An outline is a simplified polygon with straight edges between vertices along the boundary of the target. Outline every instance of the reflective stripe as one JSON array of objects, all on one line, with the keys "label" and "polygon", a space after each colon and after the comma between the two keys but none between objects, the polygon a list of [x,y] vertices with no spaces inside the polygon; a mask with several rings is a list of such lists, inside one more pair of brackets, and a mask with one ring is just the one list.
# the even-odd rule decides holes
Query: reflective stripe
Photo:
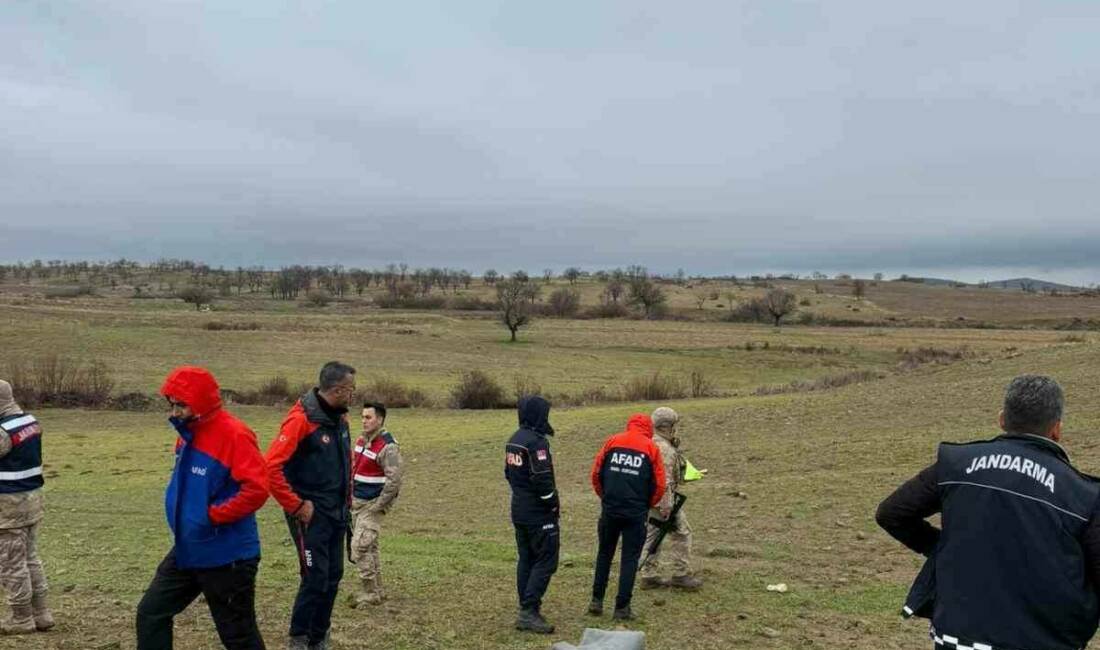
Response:
[{"label": "reflective stripe", "polygon": [[360,446],[355,446],[355,453],[360,454],[371,460],[375,460],[377,458],[377,454],[369,449],[365,449],[364,447]]},{"label": "reflective stripe", "polygon": [[0,428],[10,432],[22,427],[37,422],[33,415],[26,415],[1,424],[0,423]]},{"label": "reflective stripe", "polygon": [[370,476],[359,474],[354,475],[354,480],[358,482],[374,484],[384,484],[386,481],[386,477],[382,476]]},{"label": "reflective stripe", "polygon": [[34,468],[22,471],[12,472],[0,472],[0,481],[14,481],[42,475],[43,471],[42,465]]},{"label": "reflective stripe", "polygon": [[544,496],[541,496],[540,499],[544,500],[552,498],[556,492],[552,492]]}]

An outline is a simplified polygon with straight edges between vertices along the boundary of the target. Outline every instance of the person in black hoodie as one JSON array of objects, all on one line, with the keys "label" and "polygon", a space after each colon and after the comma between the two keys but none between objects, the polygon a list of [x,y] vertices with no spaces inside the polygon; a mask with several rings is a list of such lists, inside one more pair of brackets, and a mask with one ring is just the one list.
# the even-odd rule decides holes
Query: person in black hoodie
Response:
[{"label": "person in black hoodie", "polygon": [[548,634],[555,629],[542,615],[540,609],[543,596],[558,565],[560,541],[559,518],[559,500],[548,439],[554,432],[548,420],[550,403],[540,396],[525,396],[518,401],[519,428],[511,437],[505,447],[505,476],[511,487],[511,519],[514,527],[518,553],[517,570],[517,588],[520,610],[515,625],[516,629]]}]

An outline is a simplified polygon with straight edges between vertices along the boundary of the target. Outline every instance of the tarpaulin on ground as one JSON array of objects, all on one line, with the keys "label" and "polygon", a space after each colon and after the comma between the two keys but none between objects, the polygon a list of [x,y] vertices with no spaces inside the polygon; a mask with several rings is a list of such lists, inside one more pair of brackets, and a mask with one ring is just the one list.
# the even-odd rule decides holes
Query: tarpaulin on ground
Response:
[{"label": "tarpaulin on ground", "polygon": [[552,645],[551,650],[645,650],[645,633],[637,631],[608,631],[590,628],[586,628],[579,645],[575,645],[565,642],[559,642]]}]

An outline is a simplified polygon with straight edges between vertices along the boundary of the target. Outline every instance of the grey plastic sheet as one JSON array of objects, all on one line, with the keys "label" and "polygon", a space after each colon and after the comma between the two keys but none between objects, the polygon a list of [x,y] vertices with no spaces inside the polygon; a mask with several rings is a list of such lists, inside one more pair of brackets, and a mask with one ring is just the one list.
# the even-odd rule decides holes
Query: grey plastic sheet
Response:
[{"label": "grey plastic sheet", "polygon": [[608,631],[586,627],[579,645],[575,645],[565,642],[559,642],[551,646],[551,650],[645,650],[645,633],[637,631]]}]

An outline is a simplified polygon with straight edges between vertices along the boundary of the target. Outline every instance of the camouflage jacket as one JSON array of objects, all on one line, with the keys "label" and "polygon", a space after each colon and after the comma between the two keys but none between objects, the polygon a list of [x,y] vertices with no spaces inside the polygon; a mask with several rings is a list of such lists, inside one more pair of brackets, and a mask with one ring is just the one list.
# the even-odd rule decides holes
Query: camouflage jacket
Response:
[{"label": "camouflage jacket", "polygon": [[675,446],[658,432],[654,435],[653,439],[660,451],[666,479],[666,489],[661,500],[657,505],[657,509],[671,508],[674,501],[675,494],[683,482],[685,462],[679,448]]}]

